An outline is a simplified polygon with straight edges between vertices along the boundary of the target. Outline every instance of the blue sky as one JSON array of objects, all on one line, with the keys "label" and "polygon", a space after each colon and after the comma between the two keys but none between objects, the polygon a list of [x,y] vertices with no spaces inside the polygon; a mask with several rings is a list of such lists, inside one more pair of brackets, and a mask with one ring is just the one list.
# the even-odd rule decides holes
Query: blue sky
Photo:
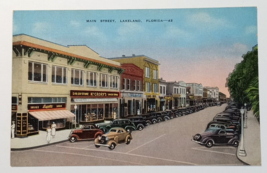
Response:
[{"label": "blue sky", "polygon": [[[123,10],[65,11],[14,11],[13,34],[20,34],[22,33],[64,45],[86,45],[94,50],[104,57],[115,57],[123,55],[142,54],[160,61],[160,76],[168,80],[177,81],[182,80],[186,82],[194,82],[201,83],[205,86],[218,86],[220,90],[227,94],[227,88],[224,87],[225,79],[233,69],[235,64],[241,61],[241,56],[251,49],[257,42],[257,10],[254,6],[244,8],[221,8],[199,9],[176,9],[154,10]],[[174,22],[146,22],[147,19],[172,19]],[[140,19],[142,23],[123,23],[119,21],[125,19]],[[117,23],[102,23],[98,21],[102,19],[114,19]],[[97,23],[90,23],[85,20],[97,20]]]}]

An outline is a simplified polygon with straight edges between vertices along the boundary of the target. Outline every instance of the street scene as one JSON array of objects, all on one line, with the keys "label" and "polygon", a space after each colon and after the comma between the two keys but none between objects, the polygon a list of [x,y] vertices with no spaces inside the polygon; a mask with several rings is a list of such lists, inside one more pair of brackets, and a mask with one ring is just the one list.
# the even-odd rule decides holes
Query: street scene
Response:
[{"label": "street scene", "polygon": [[176,166],[261,166],[261,158],[258,57],[257,26],[257,9],[252,7],[242,8],[129,10],[82,10],[14,11],[13,26],[12,67],[12,100],[10,120],[10,166],[15,167],[48,166]]},{"label": "street scene", "polygon": [[[133,131],[132,133],[133,139],[129,145],[123,143],[119,145],[111,152],[107,147],[95,148],[94,141],[80,141],[73,143],[68,141],[43,147],[32,149],[30,149],[30,153],[24,150],[11,152],[12,166],[62,166],[67,165],[71,166],[108,165],[189,165],[226,165],[230,166],[237,165],[245,165],[236,156],[237,148],[232,146],[216,146],[210,149],[199,145],[191,140],[194,133],[195,134],[204,131],[207,125],[217,112],[221,112],[226,108],[226,103],[220,106],[209,107],[201,111],[167,121],[148,126],[143,131]],[[43,157],[35,157],[39,155]]]}]

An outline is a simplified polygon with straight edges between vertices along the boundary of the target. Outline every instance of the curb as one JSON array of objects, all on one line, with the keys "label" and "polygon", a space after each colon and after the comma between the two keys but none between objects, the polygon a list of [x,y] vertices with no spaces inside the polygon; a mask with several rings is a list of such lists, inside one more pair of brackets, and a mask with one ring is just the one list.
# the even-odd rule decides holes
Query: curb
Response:
[{"label": "curb", "polygon": [[251,165],[247,163],[242,160],[238,157],[238,150],[237,148],[236,156],[239,161],[243,163],[247,166],[249,166]]},{"label": "curb", "polygon": [[30,147],[20,148],[11,148],[11,151],[13,151],[26,150],[31,149],[38,148],[47,146],[56,144],[68,141],[68,139],[60,141],[57,142],[51,143],[50,143],[42,145]]}]

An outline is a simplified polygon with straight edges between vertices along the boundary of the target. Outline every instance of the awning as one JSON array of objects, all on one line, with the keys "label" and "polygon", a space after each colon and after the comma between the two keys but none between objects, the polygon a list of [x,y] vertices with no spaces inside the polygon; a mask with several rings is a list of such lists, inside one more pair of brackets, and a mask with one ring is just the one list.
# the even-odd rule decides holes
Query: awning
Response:
[{"label": "awning", "polygon": [[54,111],[37,111],[29,112],[29,114],[36,118],[40,121],[50,120],[59,119],[72,118],[76,116],[71,112],[67,110],[56,110]]}]

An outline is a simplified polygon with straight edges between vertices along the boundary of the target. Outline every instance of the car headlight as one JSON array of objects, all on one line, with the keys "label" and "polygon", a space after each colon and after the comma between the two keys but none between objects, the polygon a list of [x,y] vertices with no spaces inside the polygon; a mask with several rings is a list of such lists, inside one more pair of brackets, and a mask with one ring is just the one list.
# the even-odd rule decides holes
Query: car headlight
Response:
[{"label": "car headlight", "polygon": [[99,136],[98,139],[101,140],[101,136]]},{"label": "car headlight", "polygon": [[107,137],[105,139],[107,142],[109,138]]},{"label": "car headlight", "polygon": [[194,137],[194,140],[199,140],[201,138],[200,134],[196,134]]}]

